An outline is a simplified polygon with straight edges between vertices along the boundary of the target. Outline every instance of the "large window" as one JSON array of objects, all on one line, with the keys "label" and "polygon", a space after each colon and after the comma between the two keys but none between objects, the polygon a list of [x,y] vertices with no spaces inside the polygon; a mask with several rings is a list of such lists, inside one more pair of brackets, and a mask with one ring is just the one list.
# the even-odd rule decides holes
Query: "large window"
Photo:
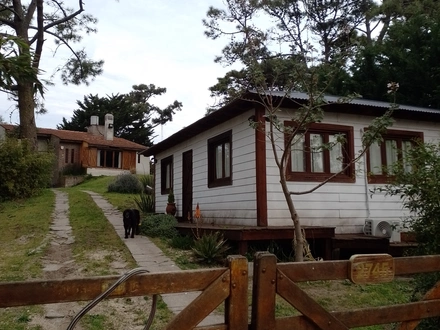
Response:
[{"label": "large window", "polygon": [[[336,177],[331,180],[334,182],[354,182],[354,165],[347,166],[353,157],[353,128],[349,126],[334,125],[326,124],[312,124],[307,130],[296,135],[293,140],[291,147],[291,156],[287,166],[287,180],[294,181],[314,181],[319,182],[324,180],[337,173]],[[285,122],[286,126],[294,127],[294,123],[289,122]],[[285,139],[289,139],[288,134]]]},{"label": "large window", "polygon": [[98,150],[98,154],[97,165],[101,167],[114,168],[121,168],[121,153],[120,151],[110,150]]},{"label": "large window", "polygon": [[208,187],[215,187],[227,185],[232,185],[232,131],[229,131],[208,140]]},{"label": "large window", "polygon": [[161,160],[161,194],[168,194],[173,188],[173,155],[168,157]]},{"label": "large window", "polygon": [[417,139],[423,140],[423,133],[419,132],[402,131],[394,130],[388,130],[383,136],[383,142],[379,144],[375,143],[370,146],[367,155],[367,167],[369,175],[369,182],[374,183],[386,183],[388,175],[392,175],[392,167],[397,161],[402,160],[404,168],[408,171],[412,170],[409,164],[405,164],[405,154],[414,144]]}]

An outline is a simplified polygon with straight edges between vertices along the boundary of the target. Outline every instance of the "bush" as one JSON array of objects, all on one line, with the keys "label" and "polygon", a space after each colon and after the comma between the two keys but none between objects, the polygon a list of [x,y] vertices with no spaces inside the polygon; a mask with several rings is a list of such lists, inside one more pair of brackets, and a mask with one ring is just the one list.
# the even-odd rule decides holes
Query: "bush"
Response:
[{"label": "bush", "polygon": [[190,250],[193,248],[194,244],[194,238],[191,236],[187,236],[177,235],[173,237],[170,242],[170,246],[177,249],[186,250]]},{"label": "bush", "polygon": [[4,141],[0,141],[0,201],[31,197],[37,194],[43,189],[51,186],[52,173],[54,162],[54,155],[50,152],[36,152],[31,149],[27,141],[9,138]]},{"label": "bush", "polygon": [[177,225],[177,221],[175,217],[170,215],[164,214],[159,214],[155,215],[151,215],[146,217],[142,220],[141,227],[141,234],[151,237],[172,238],[178,234],[177,229],[174,227]]},{"label": "bush", "polygon": [[134,201],[138,207],[144,214],[153,213],[154,211],[155,206],[155,202],[154,195],[147,194],[143,192],[141,192],[138,197],[134,197]]},{"label": "bush", "polygon": [[[440,170],[440,144],[423,143],[418,140],[402,157],[403,161],[395,163],[391,169],[393,175],[391,183],[375,189],[374,191],[384,192],[388,195],[394,196],[398,196],[407,210],[409,215],[404,220],[404,225],[412,231],[415,235],[418,243],[416,253],[420,255],[436,254],[440,254],[440,222],[438,219],[440,212],[439,186]],[[416,283],[415,290],[413,294],[414,299],[421,297],[440,280],[440,272],[435,273],[425,273],[416,275]],[[439,329],[440,322],[440,318],[433,318],[420,323],[417,329]]]},{"label": "bush", "polygon": [[140,193],[142,190],[142,185],[137,176],[130,173],[126,173],[128,174],[121,174],[117,176],[115,180],[108,185],[108,192],[113,192],[131,194]]},{"label": "bush", "polygon": [[215,233],[204,234],[194,242],[193,250],[197,258],[204,263],[210,264],[219,262],[224,259],[226,253],[229,248],[226,244],[226,240],[224,239],[222,234],[218,232],[213,232]]},{"label": "bush", "polygon": [[147,194],[153,194],[154,192],[154,188],[153,190],[154,184],[154,176],[152,175],[143,175],[140,177],[140,181],[141,183],[143,188],[143,192]]}]

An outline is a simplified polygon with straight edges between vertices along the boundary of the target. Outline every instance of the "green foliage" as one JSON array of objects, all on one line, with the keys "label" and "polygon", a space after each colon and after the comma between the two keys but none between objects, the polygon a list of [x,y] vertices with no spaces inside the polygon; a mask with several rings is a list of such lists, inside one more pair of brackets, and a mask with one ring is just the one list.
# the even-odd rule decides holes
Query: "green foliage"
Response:
[{"label": "green foliage", "polygon": [[22,198],[33,196],[41,192],[41,190],[50,186],[51,182],[52,171],[54,158],[53,154],[49,152],[34,152],[27,142],[9,138],[4,141],[0,141],[0,178],[0,201]]},{"label": "green foliage", "polygon": [[108,185],[108,192],[112,192],[123,193],[128,194],[139,193],[142,191],[142,187],[141,183],[137,177],[137,176],[130,173],[125,173],[117,176],[115,180]]},{"label": "green foliage", "polygon": [[168,203],[175,203],[175,199],[173,191],[170,191],[168,195]]},{"label": "green foliage", "polygon": [[170,246],[176,249],[187,250],[191,250],[194,246],[194,239],[192,236],[188,236],[176,235],[169,241]]},{"label": "green foliage", "polygon": [[[37,91],[43,96],[43,87],[41,83],[38,79],[38,69],[31,66],[31,53],[29,47],[29,45],[20,38],[13,36],[4,34],[0,36],[0,89],[8,89],[18,81],[28,81],[35,84]],[[13,49],[17,47],[24,50],[17,54]]]},{"label": "green foliage", "polygon": [[150,215],[146,217],[142,221],[141,226],[141,234],[151,237],[171,238],[177,235],[177,231],[175,227],[177,225],[177,221],[175,217],[170,215],[162,214],[155,215]]},{"label": "green foliage", "polygon": [[79,109],[74,110],[73,115],[70,121],[63,118],[62,123],[56,126],[61,129],[80,131],[84,131],[88,124],[92,115],[98,116],[102,124],[105,116],[108,112],[114,115],[114,135],[146,146],[151,146],[154,129],[157,125],[162,125],[171,120],[176,111],[180,111],[182,106],[180,102],[176,101],[162,109],[150,103],[152,98],[166,93],[166,88],[157,87],[153,84],[147,85],[141,84],[132,86],[133,90],[127,94],[120,94],[103,97],[96,95],[91,95],[85,96],[83,101],[77,101]]},{"label": "green foliage", "polygon": [[154,195],[141,192],[138,196],[134,197],[134,201],[139,209],[145,214],[152,213],[154,212],[155,206],[155,202]]},{"label": "green foliage", "polygon": [[226,241],[223,237],[221,233],[217,232],[206,234],[203,235],[194,242],[194,247],[192,248],[196,257],[204,263],[211,264],[219,262],[224,258],[226,253],[229,248],[230,247],[226,245]]},{"label": "green foliage", "polygon": [[[405,226],[415,233],[416,239],[418,243],[417,250],[417,254],[440,254],[440,223],[438,215],[440,214],[440,187],[439,183],[440,179],[440,144],[435,144],[423,143],[419,141],[413,148],[409,149],[393,167],[389,169],[389,173],[393,173],[392,181],[393,182],[375,190],[391,196],[398,196],[401,200],[404,207],[409,211],[409,215],[405,219]],[[431,288],[440,280],[440,273],[424,274],[418,275],[414,295],[415,298],[419,298]],[[426,321],[425,325],[420,327],[420,329],[434,329],[429,326],[432,322],[437,325],[433,328],[438,328],[440,319]]]},{"label": "green foliage", "polygon": [[148,194],[153,194],[154,192],[154,188],[153,190],[154,184],[154,175],[141,175],[139,179],[143,187],[143,192],[144,192]]}]

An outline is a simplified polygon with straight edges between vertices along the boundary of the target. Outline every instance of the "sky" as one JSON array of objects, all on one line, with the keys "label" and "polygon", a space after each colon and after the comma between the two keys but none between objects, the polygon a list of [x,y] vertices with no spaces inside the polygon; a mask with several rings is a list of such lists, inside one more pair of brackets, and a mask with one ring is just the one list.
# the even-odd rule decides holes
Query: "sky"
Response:
[{"label": "sky", "polygon": [[[78,109],[77,100],[82,101],[86,95],[92,94],[101,97],[131,92],[133,85],[150,84],[167,88],[167,93],[150,101],[157,106],[164,107],[177,100],[183,103],[183,109],[175,115],[173,121],[156,128],[154,143],[159,142],[204,116],[207,107],[215,103],[208,89],[217,82],[217,78],[222,76],[231,69],[214,62],[215,55],[219,55],[227,40],[211,40],[205,37],[202,21],[210,6],[223,7],[222,0],[163,0],[159,1],[147,0],[142,1],[114,0],[83,0],[85,11],[98,19],[96,34],[86,35],[81,43],[74,45],[74,49],[85,48],[90,57],[96,60],[104,59],[103,73],[87,86],[63,85],[58,76],[52,80],[56,86],[47,86],[44,103],[48,113],[36,117],[37,126],[43,128],[54,128],[61,123],[63,117],[70,121],[74,110]],[[49,38],[44,45],[42,62],[40,68],[45,71],[43,78],[49,78],[56,68],[70,55],[66,48],[57,50],[55,57],[53,56],[54,44]],[[13,102],[7,100],[6,95],[0,93],[0,116],[8,123],[19,124],[18,112]],[[72,7],[78,3],[74,0],[65,0],[67,4]]]}]

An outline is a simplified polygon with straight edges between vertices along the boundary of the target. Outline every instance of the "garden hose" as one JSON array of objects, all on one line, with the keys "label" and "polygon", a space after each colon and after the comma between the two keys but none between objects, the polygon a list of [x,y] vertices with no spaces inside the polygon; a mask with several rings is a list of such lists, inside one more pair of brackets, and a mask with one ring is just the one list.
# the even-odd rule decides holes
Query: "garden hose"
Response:
[{"label": "garden hose", "polygon": [[[109,295],[116,287],[130,278],[135,275],[150,272],[144,268],[136,268],[126,273],[122,276],[104,292],[84,307],[72,320],[66,330],[73,330],[79,320],[89,311],[101,301]],[[153,297],[151,310],[147,321],[144,330],[148,330],[152,324],[156,310],[157,304],[157,297],[156,293]]]}]

